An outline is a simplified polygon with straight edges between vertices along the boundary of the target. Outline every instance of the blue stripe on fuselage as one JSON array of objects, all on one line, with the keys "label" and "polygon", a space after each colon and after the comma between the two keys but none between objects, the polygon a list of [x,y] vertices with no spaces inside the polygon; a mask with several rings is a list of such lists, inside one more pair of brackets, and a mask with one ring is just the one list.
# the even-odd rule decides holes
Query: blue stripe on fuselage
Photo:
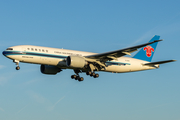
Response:
[{"label": "blue stripe on fuselage", "polygon": [[106,63],[106,65],[115,65],[120,66],[131,65],[128,63],[116,62],[112,61],[108,61],[104,63]]},{"label": "blue stripe on fuselage", "polygon": [[59,58],[63,59],[67,57],[68,56],[56,55],[49,54],[39,53],[29,52],[15,51],[5,51],[4,50],[3,55],[7,56],[14,55],[25,55],[34,56],[47,57],[55,58]]},{"label": "blue stripe on fuselage", "polygon": [[[16,55],[22,55],[33,56],[46,57],[55,58],[64,59],[68,57],[66,56],[60,55],[56,55],[41,53],[30,52],[22,51],[3,51],[3,55],[5,56]],[[128,63],[117,62],[111,61],[107,61],[106,63],[105,61],[106,65],[116,65],[120,66],[125,65],[123,66],[127,65],[131,65]]]}]

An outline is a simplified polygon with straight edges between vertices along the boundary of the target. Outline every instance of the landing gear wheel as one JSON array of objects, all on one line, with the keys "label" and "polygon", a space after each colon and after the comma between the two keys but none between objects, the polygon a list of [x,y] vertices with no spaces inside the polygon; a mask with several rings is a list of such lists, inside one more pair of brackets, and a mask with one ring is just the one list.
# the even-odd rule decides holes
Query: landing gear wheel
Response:
[{"label": "landing gear wheel", "polygon": [[72,75],[71,78],[74,79],[76,78],[76,75]]},{"label": "landing gear wheel", "polygon": [[96,75],[92,77],[97,78],[99,77],[99,74],[94,74]]},{"label": "landing gear wheel", "polygon": [[91,77],[96,75],[95,74],[94,72],[90,74]]},{"label": "landing gear wheel", "polygon": [[76,69],[74,71],[76,75],[72,75],[71,78],[79,81],[83,81],[85,79],[82,77],[80,77],[79,73],[83,71]]},{"label": "landing gear wheel", "polygon": [[78,81],[83,81],[85,79],[83,77],[79,77]]},{"label": "landing gear wheel", "polygon": [[76,76],[75,80],[79,80],[80,77],[78,76]]},{"label": "landing gear wheel", "polygon": [[19,70],[21,68],[18,66],[17,65],[16,70]]},{"label": "landing gear wheel", "polygon": [[89,71],[85,73],[87,74],[85,75],[91,75],[91,72]]}]

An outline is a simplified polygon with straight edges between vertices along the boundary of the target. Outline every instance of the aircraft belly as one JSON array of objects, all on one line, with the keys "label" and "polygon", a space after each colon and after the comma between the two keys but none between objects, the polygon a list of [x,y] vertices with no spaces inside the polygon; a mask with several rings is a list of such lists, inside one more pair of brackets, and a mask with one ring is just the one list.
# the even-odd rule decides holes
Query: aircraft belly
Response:
[{"label": "aircraft belly", "polygon": [[113,65],[111,66],[106,67],[105,71],[110,72],[117,72],[116,68],[117,70],[117,66]]},{"label": "aircraft belly", "polygon": [[127,66],[116,66],[116,69],[117,73],[130,72],[131,72],[131,66],[130,68],[131,65]]},{"label": "aircraft belly", "polygon": [[42,63],[48,65],[57,65],[60,60],[58,59],[45,57],[40,57],[40,63]]},{"label": "aircraft belly", "polygon": [[20,60],[21,56],[22,55],[8,55],[7,57],[14,60]]},{"label": "aircraft belly", "polygon": [[23,62],[37,64],[53,65],[57,65],[60,60],[58,59],[50,58],[46,57],[34,56],[21,56],[21,57],[20,61]]},{"label": "aircraft belly", "polygon": [[142,71],[142,70],[155,69],[154,67],[144,66],[140,64],[130,64],[132,65],[118,66],[114,65],[110,66],[107,67],[105,71],[110,72],[120,73],[129,72]]}]

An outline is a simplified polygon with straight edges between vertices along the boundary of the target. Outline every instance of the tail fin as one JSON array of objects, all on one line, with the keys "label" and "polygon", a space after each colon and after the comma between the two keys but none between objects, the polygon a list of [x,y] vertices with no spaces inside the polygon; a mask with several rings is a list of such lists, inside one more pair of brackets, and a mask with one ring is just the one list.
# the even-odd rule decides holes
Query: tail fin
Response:
[{"label": "tail fin", "polygon": [[[151,62],[152,59],[155,52],[156,47],[158,43],[157,41],[156,43],[154,43],[145,47],[142,48],[133,58],[134,58],[147,61],[150,62]],[[160,36],[156,35],[148,42],[153,42],[153,41],[161,39],[160,38]]]}]

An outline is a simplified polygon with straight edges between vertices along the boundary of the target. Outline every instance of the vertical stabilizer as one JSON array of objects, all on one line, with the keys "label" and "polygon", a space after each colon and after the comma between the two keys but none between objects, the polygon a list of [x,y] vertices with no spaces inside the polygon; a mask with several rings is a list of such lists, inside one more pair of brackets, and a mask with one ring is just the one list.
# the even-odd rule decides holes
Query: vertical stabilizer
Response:
[{"label": "vertical stabilizer", "polygon": [[[146,61],[151,62],[152,59],[156,49],[156,47],[158,43],[159,42],[155,42],[155,43],[149,45],[142,48],[133,58],[134,58]],[[148,42],[153,42],[153,41],[161,39],[160,38],[160,36],[156,35]]]}]

